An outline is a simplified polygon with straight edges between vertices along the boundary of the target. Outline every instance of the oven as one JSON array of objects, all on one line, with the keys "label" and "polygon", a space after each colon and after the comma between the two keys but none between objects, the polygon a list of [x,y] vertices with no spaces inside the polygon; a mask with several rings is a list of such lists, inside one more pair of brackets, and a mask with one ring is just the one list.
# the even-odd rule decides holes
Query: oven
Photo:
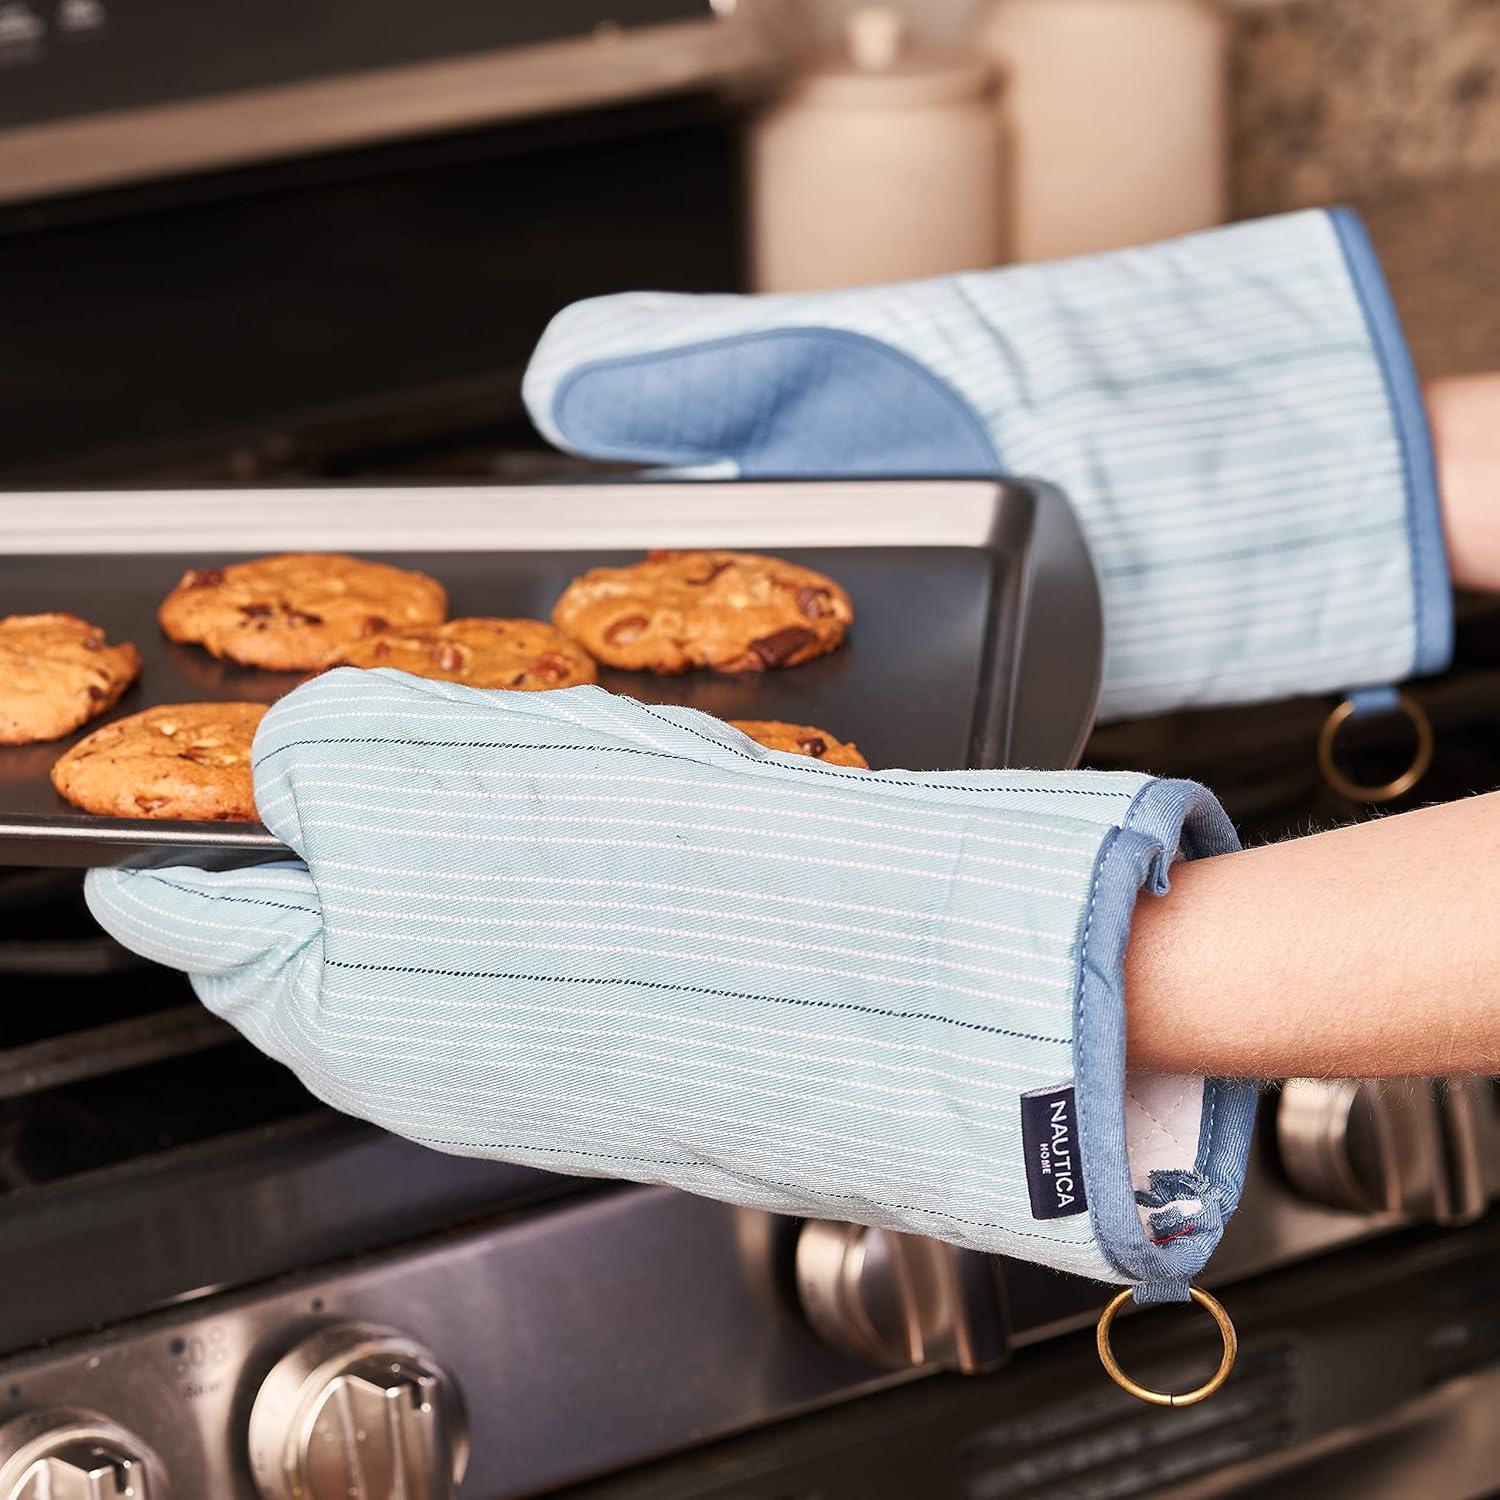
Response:
[{"label": "oven", "polygon": [[[465,1500],[561,1494],[591,1500],[942,1500],[1306,1495],[1445,1500],[1489,1494],[1500,1475],[1499,1221],[1500,1115],[1489,1083],[1300,1081],[1268,1090],[1244,1203],[1211,1273],[1241,1332],[1241,1367],[1219,1397],[1191,1411],[1140,1408],[1104,1381],[1088,1329],[1102,1299],[1097,1285],[904,1237],[753,1213],[658,1189],[606,1185],[436,1154],[332,1113],[195,1003],[184,980],[131,958],[89,923],[75,870],[22,866],[0,870],[0,1283],[0,1496],[226,1500],[288,1495],[288,1443],[326,1455],[306,1496],[445,1496],[460,1471]],[[1,483],[7,488],[501,482],[614,477],[543,450],[521,414],[518,372],[549,315],[572,298],[629,287],[729,290],[742,285],[737,121],[770,65],[758,37],[694,4],[329,6],[315,40],[278,4],[215,6],[217,34],[168,0],[0,4],[6,90],[0,122]],[[1093,735],[1084,761],[1199,777],[1219,792],[1248,840],[1364,816],[1321,786],[1312,752],[1325,704],[1285,704],[1114,726]],[[1465,601],[1454,670],[1415,689],[1437,730],[1438,756],[1412,801],[1493,789],[1500,774],[1500,610]],[[1192,1384],[1212,1357],[1197,1325],[1169,1310],[1123,1320],[1118,1343],[1129,1367],[1156,1385]],[[1373,718],[1349,726],[1348,750],[1372,775],[1403,753],[1399,728]]]}]

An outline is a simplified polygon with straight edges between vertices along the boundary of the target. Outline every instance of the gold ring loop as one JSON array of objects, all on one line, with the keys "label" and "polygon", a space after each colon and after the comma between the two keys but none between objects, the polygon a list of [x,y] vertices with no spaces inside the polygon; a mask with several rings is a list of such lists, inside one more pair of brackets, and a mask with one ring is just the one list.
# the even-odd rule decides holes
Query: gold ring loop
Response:
[{"label": "gold ring loop", "polygon": [[1351,801],[1375,804],[1387,803],[1412,789],[1424,776],[1432,761],[1434,749],[1434,734],[1430,720],[1420,705],[1404,692],[1397,692],[1395,708],[1411,723],[1417,737],[1416,749],[1411,763],[1405,772],[1387,783],[1375,785],[1362,785],[1351,780],[1336,766],[1334,751],[1339,729],[1355,714],[1355,706],[1351,699],[1345,698],[1331,711],[1320,731],[1317,747],[1318,764],[1325,780],[1333,790]]},{"label": "gold ring loop", "polygon": [[1111,1300],[1100,1315],[1096,1332],[1098,1355],[1106,1371],[1119,1386],[1138,1399],[1158,1406],[1181,1407],[1199,1403],[1215,1393],[1223,1386],[1234,1366],[1237,1354],[1237,1337],[1232,1323],[1222,1305],[1213,1297],[1197,1287],[1189,1287],[1190,1297],[1209,1312],[1219,1330],[1223,1346],[1222,1356],[1217,1369],[1207,1382],[1185,1393],[1161,1392],[1142,1386],[1127,1375],[1120,1366],[1112,1350],[1111,1329],[1117,1313],[1133,1297],[1133,1288],[1127,1287]]}]

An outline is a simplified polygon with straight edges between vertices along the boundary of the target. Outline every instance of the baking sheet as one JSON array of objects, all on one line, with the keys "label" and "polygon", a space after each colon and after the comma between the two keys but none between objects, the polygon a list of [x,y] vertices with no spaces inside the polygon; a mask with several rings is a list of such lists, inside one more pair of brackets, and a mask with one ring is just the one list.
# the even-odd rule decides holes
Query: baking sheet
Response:
[{"label": "baking sheet", "polygon": [[[451,614],[547,617],[562,588],[585,567],[632,562],[650,547],[722,545],[768,551],[827,573],[849,590],[857,615],[848,643],[828,657],[792,670],[732,677],[701,672],[674,679],[600,669],[604,687],[648,701],[684,704],[726,718],[780,719],[813,724],[858,743],[873,766],[910,768],[1069,763],[1091,724],[1099,667],[1098,605],[1086,556],[1061,497],[1033,487],[969,482],[915,484],[655,484],[399,490],[0,497],[0,614],[61,610],[80,614],[142,651],[142,676],[110,713],[64,741],[0,749],[0,863],[80,866],[173,861],[223,865],[286,853],[260,825],[100,818],[71,808],[52,790],[48,773],[57,756],[99,724],[161,703],[240,699],[270,703],[297,685],[301,675],[244,669],[160,636],[155,608],[184,571],[276,550],[335,548],[431,573],[449,588]],[[459,542],[462,551],[410,547],[413,532]],[[192,542],[191,550],[153,546],[173,534]]]}]

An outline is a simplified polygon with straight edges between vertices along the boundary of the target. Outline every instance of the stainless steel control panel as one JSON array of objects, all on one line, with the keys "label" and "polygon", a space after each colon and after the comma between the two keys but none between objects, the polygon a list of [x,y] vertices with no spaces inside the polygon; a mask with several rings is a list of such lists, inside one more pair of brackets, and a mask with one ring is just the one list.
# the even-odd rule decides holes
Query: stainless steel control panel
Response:
[{"label": "stainless steel control panel", "polygon": [[[0,1500],[313,1500],[371,1492],[487,1500],[533,1494],[940,1369],[979,1371],[1003,1365],[1010,1351],[1087,1323],[1098,1307],[1069,1277],[1034,1284],[987,1258],[903,1236],[741,1210],[665,1189],[619,1188],[243,1295],[205,1295],[112,1332],[90,1335],[0,1365]],[[1319,1080],[1270,1099],[1244,1202],[1207,1279],[1218,1286],[1407,1224],[1464,1222],[1500,1194],[1500,1113],[1491,1083],[1392,1082],[1371,1091]]]}]

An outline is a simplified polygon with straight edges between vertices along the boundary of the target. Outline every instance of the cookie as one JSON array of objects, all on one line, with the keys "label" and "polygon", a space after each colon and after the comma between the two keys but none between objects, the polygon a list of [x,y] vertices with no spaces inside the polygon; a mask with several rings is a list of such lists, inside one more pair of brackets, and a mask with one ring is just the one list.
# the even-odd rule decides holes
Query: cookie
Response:
[{"label": "cookie", "polygon": [[729,720],[730,724],[756,742],[770,749],[819,759],[829,764],[849,767],[868,768],[868,762],[853,743],[839,741],[825,731],[812,726],[773,721]]},{"label": "cookie", "polygon": [[799,665],[838,648],[854,615],[847,593],[832,580],[809,569],[771,557],[727,551],[654,551],[644,561],[623,568],[594,568],[570,584],[553,610],[553,623],[601,661],[615,667],[673,675],[704,667],[729,674]]},{"label": "cookie", "polygon": [[382,630],[441,623],[447,612],[446,590],[425,574],[338,554],[292,553],[237,564],[189,570],[159,607],[159,622],[169,640],[203,645],[210,653],[248,666],[289,671],[316,669],[344,642]]},{"label": "cookie", "polygon": [[0,617],[0,745],[15,745],[61,738],[113,706],[140,672],[141,658],[133,644],[108,645],[103,630],[72,614],[52,613]]},{"label": "cookie", "polygon": [[105,725],[68,750],[52,768],[52,784],[65,799],[86,811],[117,817],[223,821],[256,820],[250,754],[253,735],[267,708],[253,703],[195,703],[155,707]]},{"label": "cookie", "polygon": [[325,665],[396,668],[415,675],[490,689],[541,690],[596,682],[596,664],[581,647],[548,624],[534,620],[479,617],[454,620],[442,625],[380,631],[337,648]]}]

